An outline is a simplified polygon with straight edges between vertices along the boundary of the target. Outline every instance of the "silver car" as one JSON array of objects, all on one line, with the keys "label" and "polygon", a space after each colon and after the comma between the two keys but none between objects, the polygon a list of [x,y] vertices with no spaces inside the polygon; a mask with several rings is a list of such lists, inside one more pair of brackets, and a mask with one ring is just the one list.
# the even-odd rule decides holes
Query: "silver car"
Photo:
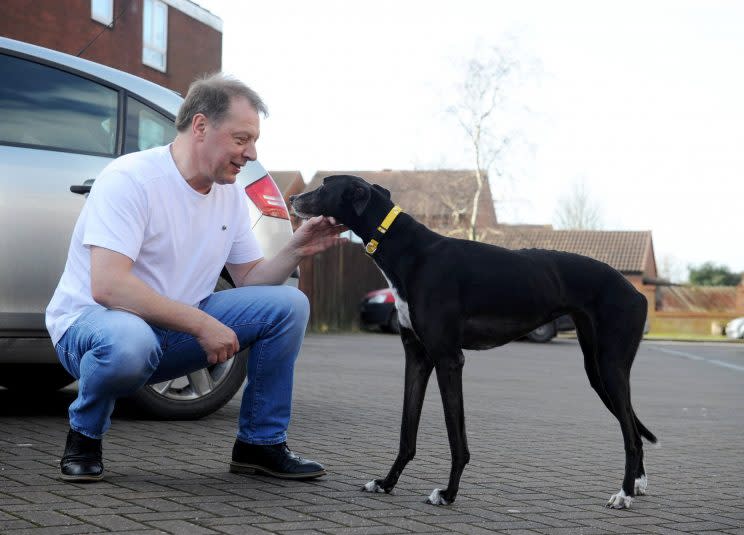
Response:
[{"label": "silver car", "polygon": [[728,322],[725,328],[725,334],[728,338],[735,339],[744,339],[744,317],[738,317]]},{"label": "silver car", "polygon": [[[119,155],[169,143],[175,136],[174,120],[182,99],[177,93],[127,73],[52,50],[0,37],[0,229],[0,386],[12,389],[58,389],[74,381],[59,364],[45,327],[44,312],[63,271],[73,228],[94,179],[107,163]],[[130,400],[153,416],[165,418],[195,418],[211,413],[225,404],[241,386],[245,375],[247,350],[234,359],[181,378],[143,388]],[[245,188],[247,205],[255,233],[266,256],[273,256],[290,238],[292,230],[284,200],[271,177],[259,162],[248,162],[237,179]],[[225,270],[217,289],[232,286]],[[298,286],[295,275],[287,283]]]}]

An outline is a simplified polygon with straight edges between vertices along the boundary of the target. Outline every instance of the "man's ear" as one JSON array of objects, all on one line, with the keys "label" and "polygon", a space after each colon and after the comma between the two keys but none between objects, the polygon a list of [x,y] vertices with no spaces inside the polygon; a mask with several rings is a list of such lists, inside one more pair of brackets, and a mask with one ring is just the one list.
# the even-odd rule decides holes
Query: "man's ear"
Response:
[{"label": "man's ear", "polygon": [[207,123],[207,117],[200,113],[196,113],[192,118],[192,132],[195,137],[199,138],[204,137],[206,129]]},{"label": "man's ear", "polygon": [[362,214],[368,203],[370,199],[371,194],[370,189],[367,185],[356,185],[353,192],[352,197],[352,205],[357,216]]},{"label": "man's ear", "polygon": [[391,195],[389,191],[381,186],[377,184],[374,184],[371,186],[381,193],[388,199],[390,199]]}]

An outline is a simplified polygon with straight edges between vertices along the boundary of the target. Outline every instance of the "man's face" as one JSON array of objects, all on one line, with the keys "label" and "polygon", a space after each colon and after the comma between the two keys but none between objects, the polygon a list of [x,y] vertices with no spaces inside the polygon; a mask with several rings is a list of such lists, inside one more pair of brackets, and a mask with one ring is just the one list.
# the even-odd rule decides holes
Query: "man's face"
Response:
[{"label": "man's face", "polygon": [[260,119],[258,114],[247,99],[240,97],[232,99],[227,115],[218,126],[208,120],[203,139],[203,151],[204,171],[215,184],[231,184],[235,182],[238,173],[247,162],[256,160],[257,156],[256,143],[260,134]]}]

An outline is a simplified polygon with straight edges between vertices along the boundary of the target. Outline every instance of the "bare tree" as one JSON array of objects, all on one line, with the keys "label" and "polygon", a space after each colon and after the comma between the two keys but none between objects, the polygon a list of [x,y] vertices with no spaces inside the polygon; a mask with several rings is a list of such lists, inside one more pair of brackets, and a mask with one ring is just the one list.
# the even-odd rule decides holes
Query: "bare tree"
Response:
[{"label": "bare tree", "polygon": [[512,140],[512,134],[506,132],[503,124],[499,124],[496,120],[499,111],[503,109],[512,78],[520,69],[520,64],[514,59],[513,54],[505,48],[493,47],[486,59],[472,59],[468,62],[462,84],[459,88],[460,100],[448,110],[456,119],[465,132],[473,156],[475,189],[466,207],[452,208],[453,214],[469,212],[468,237],[474,241],[477,237],[476,224],[480,197],[490,168],[500,177],[503,173],[498,161]]},{"label": "bare tree", "polygon": [[662,256],[658,266],[658,275],[662,278],[674,283],[678,283],[685,282],[687,278],[686,268],[685,267],[678,258],[670,254],[666,254]]},{"label": "bare tree", "polygon": [[600,209],[596,202],[592,200],[584,182],[582,181],[574,184],[570,193],[559,200],[555,217],[556,223],[556,227],[561,229],[582,230],[597,230],[602,228],[602,221]]}]

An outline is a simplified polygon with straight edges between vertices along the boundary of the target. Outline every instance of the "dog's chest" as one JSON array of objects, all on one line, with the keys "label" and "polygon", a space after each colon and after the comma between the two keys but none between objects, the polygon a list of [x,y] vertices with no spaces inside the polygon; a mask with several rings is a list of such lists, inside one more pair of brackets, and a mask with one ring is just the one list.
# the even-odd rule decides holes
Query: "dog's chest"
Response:
[{"label": "dog's chest", "polygon": [[387,277],[385,276],[386,279],[395,299],[395,305],[397,312],[400,326],[413,330],[410,315],[408,304],[406,301],[401,298],[398,292]]}]

